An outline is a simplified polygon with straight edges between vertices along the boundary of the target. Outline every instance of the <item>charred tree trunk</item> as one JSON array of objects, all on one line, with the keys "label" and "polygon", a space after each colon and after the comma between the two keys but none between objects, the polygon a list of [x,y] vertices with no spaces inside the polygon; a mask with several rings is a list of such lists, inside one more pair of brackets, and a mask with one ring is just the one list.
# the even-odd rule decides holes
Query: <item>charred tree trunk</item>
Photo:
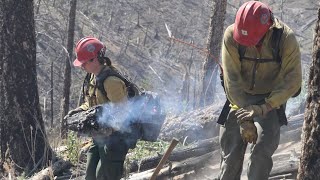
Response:
[{"label": "charred tree trunk", "polygon": [[[189,106],[189,99],[190,87],[189,89],[190,81],[190,75],[188,70],[186,70],[184,75],[183,80],[182,87],[180,91],[181,97],[182,102],[185,102],[187,107]],[[187,69],[187,67],[184,68]]]},{"label": "charred tree trunk", "polygon": [[53,104],[53,91],[54,87],[53,80],[53,61],[51,61],[51,65],[50,70],[51,71],[50,75],[51,73],[50,78],[50,127],[53,128],[54,124],[54,116],[53,111],[54,113]]},{"label": "charred tree trunk", "polygon": [[16,172],[31,172],[46,165],[51,154],[50,152],[40,108],[37,80],[36,63],[36,45],[33,1],[19,0],[2,0],[0,3],[0,37],[1,41],[0,46],[0,139],[0,165],[5,162],[12,165]]},{"label": "charred tree trunk", "polygon": [[185,102],[186,110],[189,110],[191,106],[190,105],[190,82],[191,80],[190,75],[191,67],[193,63],[193,55],[194,51],[192,50],[190,59],[185,63],[187,64],[183,64],[185,72],[183,79],[182,87],[180,91],[181,97],[182,102]]},{"label": "charred tree trunk", "polygon": [[320,179],[320,160],[320,127],[319,129],[320,121],[320,71],[319,73],[320,65],[320,8],[318,11],[318,20],[316,25],[315,32],[313,51],[313,62],[310,71],[309,79],[308,84],[308,95],[306,105],[305,117],[304,122],[303,128],[302,147],[302,152],[298,174],[298,180],[307,180]]},{"label": "charred tree trunk", "polygon": [[203,69],[204,73],[202,79],[202,90],[201,95],[200,106],[205,106],[213,103],[214,99],[215,90],[216,82],[215,82],[217,75],[214,70],[217,66],[217,62],[220,56],[221,45],[223,30],[226,11],[227,0],[214,0],[213,2],[212,15],[210,19],[209,34],[207,42],[207,49],[209,52],[206,58]]},{"label": "charred tree trunk", "polygon": [[64,72],[64,85],[63,96],[61,106],[61,137],[66,137],[66,123],[64,119],[63,119],[69,110],[69,101],[71,81],[71,64],[73,56],[74,29],[75,25],[76,10],[76,6],[77,0],[70,0],[69,22],[68,31],[68,40],[67,44],[68,56],[66,59],[66,64]]}]

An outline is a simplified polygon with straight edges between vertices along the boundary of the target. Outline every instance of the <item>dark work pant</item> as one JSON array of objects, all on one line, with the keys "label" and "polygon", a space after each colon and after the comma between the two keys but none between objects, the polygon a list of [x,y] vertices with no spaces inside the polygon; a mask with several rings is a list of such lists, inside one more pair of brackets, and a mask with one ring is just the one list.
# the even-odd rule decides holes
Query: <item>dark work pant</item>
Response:
[{"label": "dark work pant", "polygon": [[[279,143],[280,135],[280,125],[278,116],[276,110],[272,110],[272,111],[268,113],[266,117],[260,117],[254,118],[254,122],[257,128],[258,137],[257,144],[251,146],[251,150],[250,155],[248,166],[248,180],[267,180],[273,165],[272,158],[273,153],[277,148]],[[219,139],[221,147],[221,165],[220,180],[240,180],[241,174],[243,167],[243,160],[247,145],[243,141],[240,134],[240,131],[235,114],[236,110],[231,110],[226,121],[225,125],[220,127],[220,135]],[[252,96],[253,100],[256,98],[262,98],[260,97]]]},{"label": "dark work pant", "polygon": [[94,140],[94,144],[90,147],[88,152],[87,155],[87,159],[86,174],[85,179],[88,180],[120,180],[123,174],[123,166],[126,155],[128,151],[128,149],[125,143],[124,142],[120,142],[111,144],[102,144],[100,141],[99,143],[95,141]]}]

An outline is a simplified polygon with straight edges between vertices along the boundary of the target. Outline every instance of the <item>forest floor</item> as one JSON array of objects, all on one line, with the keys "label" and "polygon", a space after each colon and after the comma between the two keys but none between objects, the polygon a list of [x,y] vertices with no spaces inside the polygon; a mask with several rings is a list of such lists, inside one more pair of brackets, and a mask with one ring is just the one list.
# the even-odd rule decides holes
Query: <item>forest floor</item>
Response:
[{"label": "forest floor", "polygon": [[[280,143],[272,158],[273,158],[273,168],[271,174],[276,174],[268,179],[283,179],[286,175],[278,177],[273,177],[278,174],[275,172],[285,168],[288,169],[292,169],[296,172],[298,165],[301,149],[301,132],[303,120],[303,114],[302,114],[289,118],[289,125],[281,127],[281,134]],[[176,176],[168,179],[181,180],[214,180],[218,177],[219,173],[220,163],[220,148],[214,151],[212,156],[203,167],[195,171]],[[84,169],[85,165],[85,161],[83,161],[71,170],[73,175],[77,174],[81,175],[76,178],[68,178],[71,179],[83,179]],[[250,151],[250,146],[248,146],[245,156],[242,173],[241,180],[247,180],[247,167]],[[289,174],[288,177],[296,176],[295,175]],[[128,177],[123,179],[131,179],[129,175]],[[142,180],[146,178],[141,178]]]}]

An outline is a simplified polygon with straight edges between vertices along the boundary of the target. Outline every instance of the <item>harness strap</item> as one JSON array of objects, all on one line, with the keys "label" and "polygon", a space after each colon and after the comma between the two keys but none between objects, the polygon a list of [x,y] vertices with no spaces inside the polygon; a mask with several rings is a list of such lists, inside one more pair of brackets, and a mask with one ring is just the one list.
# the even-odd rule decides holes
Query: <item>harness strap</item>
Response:
[{"label": "harness strap", "polygon": [[133,83],[123,76],[119,71],[114,68],[110,67],[109,69],[105,70],[99,74],[96,78],[96,85],[98,89],[102,92],[104,96],[108,99],[107,96],[107,92],[105,91],[104,84],[103,84],[105,79],[110,76],[114,76],[119,78],[120,79],[124,82],[126,87],[127,87],[128,95],[129,98],[133,97],[139,94],[140,93],[140,89]]},{"label": "harness strap", "polygon": [[90,81],[91,74],[89,73],[87,73],[84,80],[81,88],[81,92],[80,97],[78,102],[78,106],[79,106],[83,103],[85,102],[85,96],[88,94],[89,88],[88,88]]},{"label": "harness strap", "polygon": [[276,60],[272,59],[262,58],[257,58],[243,57],[243,59],[250,61],[261,63],[273,62]]},{"label": "harness strap", "polygon": [[273,57],[277,63],[278,62],[280,65],[282,62],[282,60],[280,54],[280,43],[281,37],[283,33],[284,30],[282,26],[280,29],[276,28],[273,28],[272,43],[272,49]]},{"label": "harness strap", "polygon": [[246,51],[246,47],[242,45],[239,44],[238,47],[238,51],[240,62],[244,59],[244,56]]}]

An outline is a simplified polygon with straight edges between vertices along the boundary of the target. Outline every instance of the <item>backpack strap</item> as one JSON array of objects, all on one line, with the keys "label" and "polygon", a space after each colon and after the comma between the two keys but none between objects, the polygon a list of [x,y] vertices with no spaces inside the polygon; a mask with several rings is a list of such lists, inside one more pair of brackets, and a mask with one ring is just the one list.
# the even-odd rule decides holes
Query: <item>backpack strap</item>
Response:
[{"label": "backpack strap", "polygon": [[111,67],[106,70],[103,70],[96,78],[96,86],[107,99],[107,93],[104,87],[104,80],[108,78],[109,76],[113,76],[117,77],[122,80],[125,84],[127,88],[129,98],[133,97],[139,94],[140,94],[140,89],[133,83],[122,75],[119,71],[112,67]]},{"label": "backpack strap", "polygon": [[244,57],[246,50],[246,46],[244,46],[240,44],[238,44],[238,50],[240,62],[244,59]]},{"label": "backpack strap", "polygon": [[85,97],[88,93],[89,88],[88,88],[90,81],[91,75],[92,75],[91,73],[87,73],[84,80],[81,88],[81,92],[78,102],[78,106],[79,106],[85,102]]},{"label": "backpack strap", "polygon": [[272,49],[273,57],[277,63],[278,62],[280,65],[282,62],[282,60],[280,54],[280,43],[281,37],[283,33],[284,30],[282,26],[279,30],[279,28],[273,28],[272,40],[271,44],[272,42]]}]

